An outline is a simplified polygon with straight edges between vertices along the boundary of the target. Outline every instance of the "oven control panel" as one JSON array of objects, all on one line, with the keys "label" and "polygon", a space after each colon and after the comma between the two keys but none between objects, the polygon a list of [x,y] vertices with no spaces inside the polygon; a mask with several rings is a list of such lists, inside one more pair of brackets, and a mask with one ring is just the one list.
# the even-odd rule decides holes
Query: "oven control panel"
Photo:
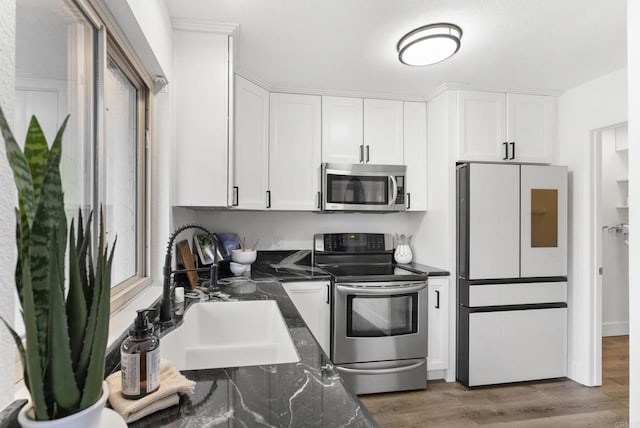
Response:
[{"label": "oven control panel", "polygon": [[389,234],[365,233],[334,233],[330,234],[319,234],[314,236],[314,248],[315,252],[325,252],[351,254],[389,251],[393,250],[393,237]]}]

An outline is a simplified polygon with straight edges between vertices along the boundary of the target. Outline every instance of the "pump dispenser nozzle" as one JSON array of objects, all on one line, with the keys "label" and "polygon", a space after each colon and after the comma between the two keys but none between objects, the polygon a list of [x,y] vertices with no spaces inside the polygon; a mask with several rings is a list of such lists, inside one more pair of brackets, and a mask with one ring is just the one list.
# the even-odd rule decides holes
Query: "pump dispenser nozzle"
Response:
[{"label": "pump dispenser nozzle", "polygon": [[147,336],[153,333],[154,329],[153,325],[150,321],[149,314],[153,314],[157,311],[152,308],[137,310],[137,316],[135,320],[134,325],[130,330],[130,335],[139,338]]}]

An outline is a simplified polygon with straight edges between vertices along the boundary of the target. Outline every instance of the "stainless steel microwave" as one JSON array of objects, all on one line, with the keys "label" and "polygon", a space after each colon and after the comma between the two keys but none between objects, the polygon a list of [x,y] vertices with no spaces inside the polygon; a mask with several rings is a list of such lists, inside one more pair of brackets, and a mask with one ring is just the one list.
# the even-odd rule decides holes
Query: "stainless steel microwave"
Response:
[{"label": "stainless steel microwave", "polygon": [[405,186],[406,166],[402,165],[345,164],[322,163],[322,209],[326,211],[405,211]]}]

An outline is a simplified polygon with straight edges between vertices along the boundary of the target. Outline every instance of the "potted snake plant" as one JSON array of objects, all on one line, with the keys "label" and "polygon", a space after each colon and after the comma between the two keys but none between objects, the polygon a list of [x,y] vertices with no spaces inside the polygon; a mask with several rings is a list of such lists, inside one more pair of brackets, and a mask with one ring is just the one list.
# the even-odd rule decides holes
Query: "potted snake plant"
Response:
[{"label": "potted snake plant", "polygon": [[[25,384],[32,398],[19,414],[19,422],[23,427],[98,426],[109,391],[103,383],[110,311],[110,281],[114,244],[110,251],[104,239],[103,219],[100,214],[99,244],[93,250],[90,213],[85,225],[79,211],[76,226],[67,227],[60,173],[62,139],[68,117],[64,121],[50,147],[36,118],[32,117],[28,129],[23,152],[18,145],[0,108],[0,129],[5,142],[6,152],[18,193],[18,206],[16,210],[16,229],[17,263],[15,273],[15,284],[19,297],[25,329],[25,343],[6,321],[2,320],[12,334],[21,357]],[[65,257],[68,236],[68,287],[65,294]]]}]

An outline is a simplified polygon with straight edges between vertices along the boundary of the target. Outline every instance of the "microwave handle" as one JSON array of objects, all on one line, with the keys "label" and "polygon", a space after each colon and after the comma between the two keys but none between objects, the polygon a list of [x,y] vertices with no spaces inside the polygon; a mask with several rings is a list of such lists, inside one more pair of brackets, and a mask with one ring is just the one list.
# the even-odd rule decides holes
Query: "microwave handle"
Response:
[{"label": "microwave handle", "polygon": [[388,204],[390,206],[395,204],[398,194],[398,187],[396,179],[393,175],[389,175],[390,180],[391,184],[392,196]]}]

